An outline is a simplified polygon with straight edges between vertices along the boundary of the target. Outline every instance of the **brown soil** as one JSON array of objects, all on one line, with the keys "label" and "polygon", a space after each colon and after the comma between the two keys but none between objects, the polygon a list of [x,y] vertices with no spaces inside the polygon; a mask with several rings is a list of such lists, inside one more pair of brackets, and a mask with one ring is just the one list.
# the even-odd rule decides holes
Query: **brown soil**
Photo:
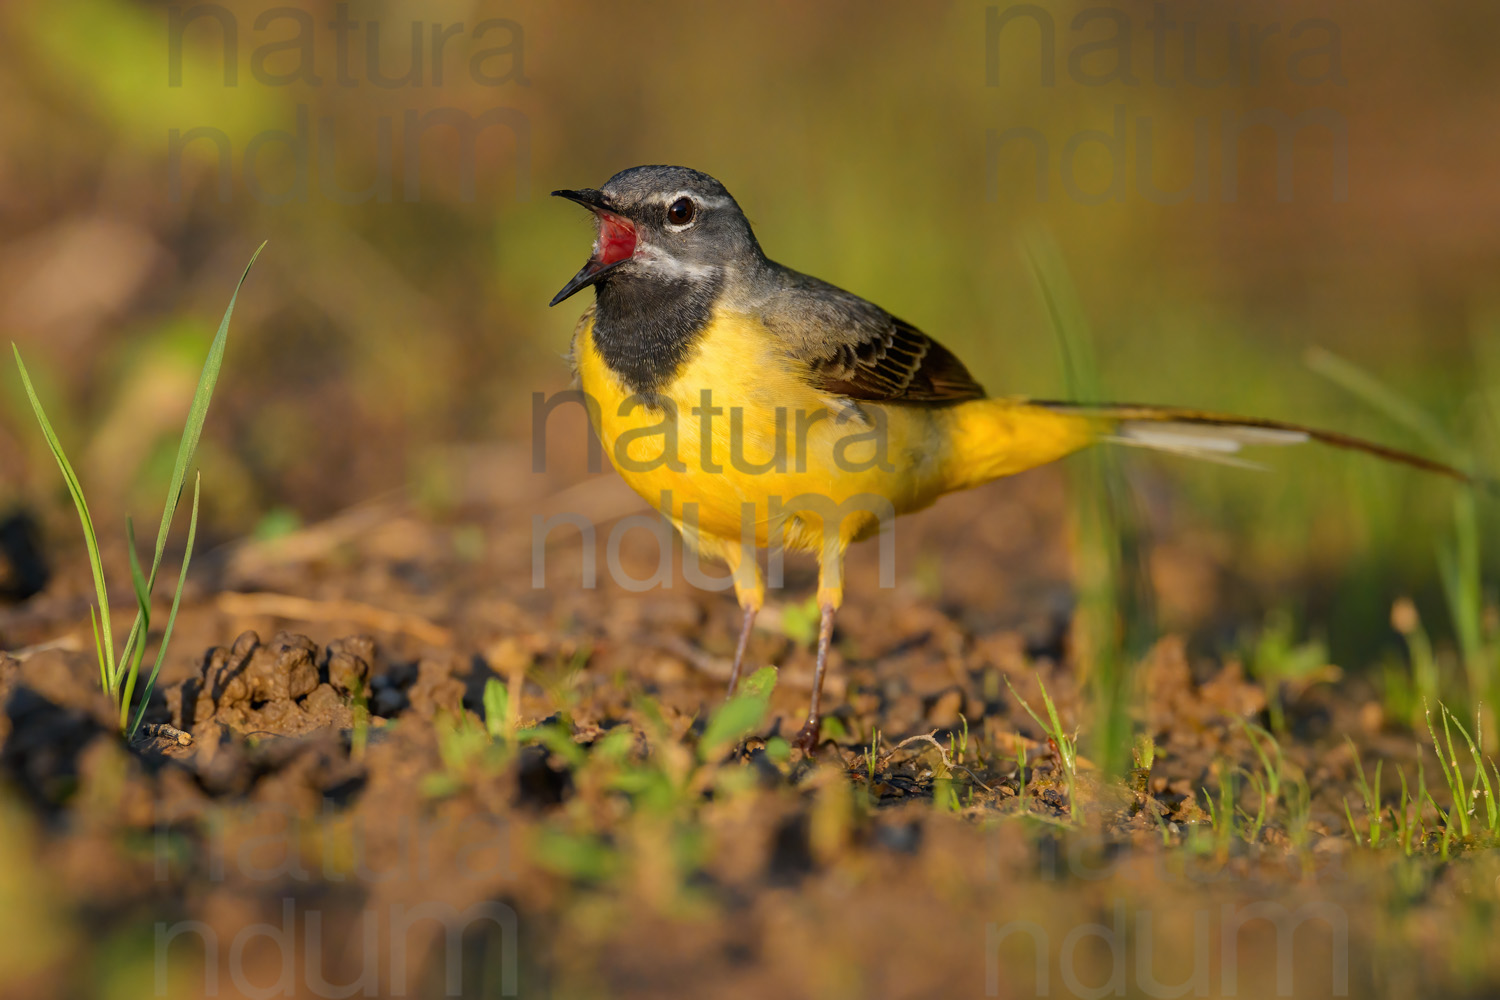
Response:
[{"label": "brown soil", "polygon": [[[1356,763],[1344,736],[1414,776],[1417,744],[1352,683],[1290,692],[1286,760],[1312,791],[1304,828],[1274,814],[1254,842],[1214,837],[1201,790],[1259,764],[1240,720],[1265,723],[1266,694],[1233,664],[1207,660],[1167,637],[1139,664],[1140,726],[1160,747],[1154,768],[1106,782],[1085,764],[1071,797],[1056,752],[1002,681],[1038,708],[1044,681],[1068,727],[1089,720],[1069,646],[1061,481],[1048,473],[955,499],[898,530],[900,567],[940,557],[936,583],[876,588],[873,550],[856,555],[826,701],[843,734],[811,761],[780,756],[773,738],[794,732],[805,709],[812,657],[773,608],[752,641],[751,661],[781,667],[766,725],[723,760],[697,764],[692,748],[721,697],[738,621],[730,598],[682,588],[633,593],[601,575],[598,588],[580,587],[577,536],[554,540],[546,588],[531,587],[531,513],[585,506],[604,525],[638,508],[610,476],[561,497],[544,481],[495,498],[509,467],[436,516],[400,501],[371,504],[276,541],[215,551],[199,562],[141,741],[122,744],[85,644],[89,588],[81,569],[61,575],[43,595],[0,614],[0,643],[23,654],[0,657],[0,761],[10,793],[0,797],[0,905],[6,996],[334,996],[333,984],[364,984],[369,995],[639,997],[1098,995],[1101,982],[1148,997],[1163,983],[1267,997],[1285,982],[1297,996],[1350,995],[1474,995],[1500,980],[1500,958],[1470,932],[1500,905],[1495,852],[1471,851],[1457,864],[1358,850],[1343,819]],[[484,687],[494,677],[520,692],[512,722],[566,732],[568,746],[538,741],[510,749],[485,737]],[[643,579],[655,565],[654,541],[637,531],[621,547],[626,567]],[[1311,916],[1288,949],[1255,905]],[[789,605],[811,588],[807,568],[795,567]],[[1253,815],[1258,795],[1241,779],[1238,803]]]}]

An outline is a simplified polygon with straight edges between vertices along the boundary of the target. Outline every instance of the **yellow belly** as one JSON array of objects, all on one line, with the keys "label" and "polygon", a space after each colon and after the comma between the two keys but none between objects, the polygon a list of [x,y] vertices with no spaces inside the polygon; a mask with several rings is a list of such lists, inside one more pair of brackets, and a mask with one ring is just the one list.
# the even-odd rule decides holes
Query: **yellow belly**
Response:
[{"label": "yellow belly", "polygon": [[888,518],[929,505],[940,495],[1053,460],[1088,444],[1096,429],[1086,421],[1006,400],[984,399],[943,407],[848,401],[820,394],[786,351],[752,316],[721,313],[711,322],[673,382],[657,392],[662,407],[648,406],[611,372],[593,345],[591,317],[578,330],[572,354],[595,428],[617,470],[631,487],[676,523],[689,542],[717,553],[734,541],[830,555],[875,532]]}]

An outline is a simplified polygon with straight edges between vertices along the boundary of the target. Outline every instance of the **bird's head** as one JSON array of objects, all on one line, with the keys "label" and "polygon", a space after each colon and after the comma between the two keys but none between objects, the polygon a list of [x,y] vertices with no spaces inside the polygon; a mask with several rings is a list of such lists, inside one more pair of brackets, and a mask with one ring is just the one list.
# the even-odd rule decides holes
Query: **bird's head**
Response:
[{"label": "bird's head", "polygon": [[708,280],[760,259],[760,250],[747,219],[729,192],[713,177],[689,168],[670,166],[640,166],[617,173],[600,189],[560,190],[551,193],[587,207],[594,215],[599,230],[590,259],[551,301],[552,306],[595,283],[634,281],[680,283]]}]

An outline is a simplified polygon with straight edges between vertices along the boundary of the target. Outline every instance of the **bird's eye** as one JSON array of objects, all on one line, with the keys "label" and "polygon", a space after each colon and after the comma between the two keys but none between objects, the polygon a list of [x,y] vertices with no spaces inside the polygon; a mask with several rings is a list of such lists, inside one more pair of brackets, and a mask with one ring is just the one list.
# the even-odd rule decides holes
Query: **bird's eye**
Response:
[{"label": "bird's eye", "polygon": [[672,203],[667,210],[667,218],[670,223],[677,226],[685,226],[693,220],[695,213],[695,206],[691,198],[683,197]]}]

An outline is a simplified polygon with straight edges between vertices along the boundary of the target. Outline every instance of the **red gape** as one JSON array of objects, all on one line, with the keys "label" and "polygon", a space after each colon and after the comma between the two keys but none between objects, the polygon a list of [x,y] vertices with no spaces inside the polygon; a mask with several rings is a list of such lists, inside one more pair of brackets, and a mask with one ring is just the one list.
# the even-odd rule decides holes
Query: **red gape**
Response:
[{"label": "red gape", "polygon": [[597,211],[597,216],[600,226],[597,244],[597,261],[602,265],[608,265],[632,257],[637,241],[635,228],[628,220],[605,211]]}]

